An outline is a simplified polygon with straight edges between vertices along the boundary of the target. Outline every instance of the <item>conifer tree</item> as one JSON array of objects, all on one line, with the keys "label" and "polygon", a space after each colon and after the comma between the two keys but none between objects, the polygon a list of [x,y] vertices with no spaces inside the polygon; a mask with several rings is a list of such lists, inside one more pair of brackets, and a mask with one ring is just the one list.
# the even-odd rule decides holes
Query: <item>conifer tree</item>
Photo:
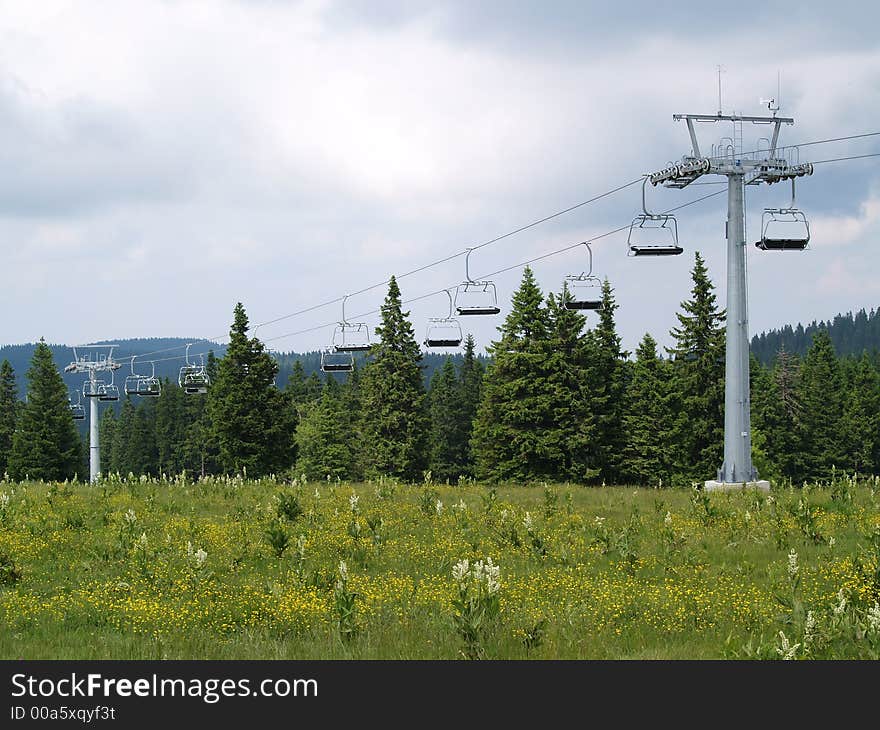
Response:
[{"label": "conifer tree", "polygon": [[186,397],[180,387],[166,379],[162,386],[160,395],[156,403],[156,438],[158,470],[160,474],[177,475],[184,467],[184,446],[187,423],[183,399]]},{"label": "conifer tree", "polygon": [[136,406],[130,432],[128,436],[127,445],[126,461],[129,469],[134,475],[157,475],[157,461],[158,463],[156,440],[156,403],[151,399],[144,399]]},{"label": "conifer tree", "polygon": [[396,476],[406,480],[417,480],[428,466],[429,421],[426,404],[426,396],[420,367],[421,355],[407,312],[402,311],[400,290],[393,275],[389,282],[388,294],[381,308],[381,325],[375,329],[379,340],[371,350],[373,358],[364,368],[360,384],[362,446],[366,449],[364,461],[368,474]]},{"label": "conifer tree", "polygon": [[587,319],[583,315],[565,306],[572,297],[565,283],[559,296],[552,293],[547,298],[548,337],[544,344],[546,355],[546,378],[552,400],[553,420],[545,435],[549,452],[558,454],[554,478],[584,483],[598,476],[599,451],[596,441],[595,414],[593,408],[594,394],[590,386],[593,364],[589,359],[595,354],[590,337],[582,332]]},{"label": "conifer tree", "polygon": [[779,416],[773,410],[780,407],[778,397],[774,387],[773,375],[770,369],[763,366],[754,353],[750,353],[750,382],[752,463],[758,474],[759,478],[776,481],[783,477],[778,461],[774,458],[776,450],[770,432]]},{"label": "conifer tree", "polygon": [[526,267],[520,285],[513,297],[511,310],[499,330],[501,339],[492,342],[488,350],[492,358],[483,380],[483,390],[472,437],[472,444],[478,478],[494,481],[511,480],[520,482],[554,477],[559,467],[560,455],[558,447],[548,442],[547,434],[554,426],[553,397],[547,376],[548,360],[546,342],[550,325],[542,294],[531,269]]},{"label": "conifer tree", "polygon": [[11,477],[18,480],[26,478],[47,480],[62,480],[72,478],[81,471],[83,464],[80,438],[75,426],[70,409],[67,389],[53,360],[52,353],[42,338],[35,349],[27,375],[28,381],[27,401],[19,412],[8,463],[8,470]]},{"label": "conifer tree", "polygon": [[766,464],[755,463],[760,475],[765,478],[778,478],[799,482],[804,478],[803,450],[801,429],[799,424],[801,413],[798,390],[799,363],[796,357],[782,349],[777,354],[773,369],[768,372],[762,367],[753,364],[751,378],[753,441],[753,460],[758,448],[766,459]]},{"label": "conifer tree", "polygon": [[114,407],[106,407],[100,417],[99,426],[99,440],[102,457],[102,470],[105,474],[114,472],[111,466],[111,456],[113,452],[113,446],[116,434],[117,419]]},{"label": "conifer tree", "polygon": [[213,433],[216,438],[221,466],[228,471],[238,473],[245,472],[254,477],[283,471],[293,465],[295,454],[294,430],[295,424],[292,412],[287,406],[287,400],[275,386],[274,379],[278,371],[278,364],[265,350],[265,345],[256,338],[248,338],[248,319],[242,304],[238,303],[234,310],[234,319],[230,332],[230,341],[224,357],[218,361],[215,378],[209,392],[207,405]]},{"label": "conifer tree", "polygon": [[614,313],[618,309],[610,282],[606,279],[602,286],[602,308],[599,313],[599,324],[588,333],[585,345],[588,349],[587,362],[588,371],[589,403],[593,421],[591,438],[595,455],[593,465],[599,472],[599,477],[606,483],[616,483],[622,475],[622,461],[625,442],[624,426],[626,383],[625,360],[628,354],[621,350],[621,340],[616,331]]},{"label": "conifer tree", "polygon": [[800,421],[805,469],[805,479],[830,479],[833,468],[842,469],[845,461],[840,425],[844,402],[843,382],[838,361],[827,330],[821,329],[816,334],[800,369],[799,390],[801,413]]},{"label": "conifer tree", "polygon": [[477,412],[481,398],[484,367],[477,357],[475,351],[475,342],[472,335],[468,334],[465,341],[465,350],[463,360],[459,370],[458,378],[461,436],[463,453],[461,475],[474,476],[474,459],[471,446],[471,440]]},{"label": "conifer tree", "polygon": [[108,448],[102,448],[102,472],[107,473],[117,473],[124,476],[129,473],[136,474],[135,469],[129,458],[130,454],[129,445],[134,428],[135,418],[135,406],[130,397],[126,397],[123,403],[113,431],[113,436]]},{"label": "conifer tree", "polygon": [[673,383],[679,402],[678,414],[673,441],[678,451],[678,471],[685,480],[702,480],[714,477],[723,460],[724,420],[724,364],[725,342],[723,324],[726,314],[718,309],[713,286],[701,255],[697,252],[692,273],[693,286],[690,300],[680,303],[683,311],[676,314],[680,324],[670,332],[676,344],[669,352],[674,356]]},{"label": "conifer tree", "polygon": [[8,461],[12,446],[13,436],[15,431],[18,409],[17,390],[14,370],[8,360],[4,359],[0,367],[0,478],[6,472]]},{"label": "conifer tree", "polygon": [[189,472],[204,475],[220,471],[219,460],[219,449],[216,431],[213,427],[209,405],[210,401],[200,397],[191,397],[184,394],[183,399],[184,422],[185,426],[182,433],[182,442],[183,468]]},{"label": "conifer tree", "polygon": [[[348,474],[348,478],[352,480],[363,480],[365,473],[365,450],[363,446],[362,429],[362,366],[355,359],[353,370],[349,372],[345,383],[341,390],[341,400],[344,407],[347,411],[348,423],[347,437],[351,446],[351,452],[352,456]],[[322,393],[321,390],[315,399],[319,400]]]},{"label": "conifer tree", "polygon": [[844,466],[847,470],[862,473],[874,473],[880,463],[877,459],[880,448],[880,375],[874,367],[868,354],[864,353],[855,364],[850,384],[847,389],[841,423],[841,433],[845,459]]},{"label": "conifer tree", "polygon": [[296,471],[307,475],[311,480],[338,479],[350,479],[353,472],[357,442],[352,431],[353,418],[345,397],[344,388],[329,374],[320,398],[306,407],[296,433],[298,452]]},{"label": "conifer tree", "polygon": [[669,384],[671,365],[657,355],[657,342],[646,332],[638,347],[627,394],[627,412],[624,418],[626,441],[624,452],[625,476],[626,481],[648,486],[671,485],[674,465],[670,447],[674,425],[674,420],[670,400]]},{"label": "conifer tree", "polygon": [[467,434],[463,416],[463,396],[452,359],[447,357],[442,368],[435,370],[431,380],[429,395],[429,402],[431,422],[431,455],[430,466],[433,477],[438,480],[453,482],[465,472],[468,451]]}]

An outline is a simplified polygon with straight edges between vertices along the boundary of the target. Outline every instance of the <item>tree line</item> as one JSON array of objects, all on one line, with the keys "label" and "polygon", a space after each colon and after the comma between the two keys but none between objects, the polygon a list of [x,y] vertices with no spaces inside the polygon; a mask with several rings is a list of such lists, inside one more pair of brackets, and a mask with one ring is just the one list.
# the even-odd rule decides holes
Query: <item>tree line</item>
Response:
[{"label": "tree line", "polygon": [[[422,357],[395,278],[391,279],[370,357],[343,380],[306,373],[301,362],[295,362],[284,388],[276,387],[279,364],[256,337],[248,337],[249,322],[242,304],[236,305],[226,353],[205,363],[212,382],[207,396],[185,395],[175,383],[164,381],[160,398],[124,401],[119,413],[106,408],[100,423],[103,472],[161,475],[191,474],[306,475],[309,479],[358,480],[389,475],[406,481],[475,479],[490,482],[568,481],[573,483],[663,486],[691,483],[714,477],[723,457],[724,360],[724,311],[720,309],[702,257],[696,253],[689,297],[682,302],[664,354],[651,334],[645,334],[633,356],[623,350],[614,320],[618,306],[610,282],[602,283],[602,307],[592,327],[584,315],[566,306],[572,297],[567,288],[545,295],[527,267],[484,365],[469,336],[461,359],[447,358],[425,386]],[[817,330],[803,357],[781,348],[769,366],[751,356],[753,457],[762,477],[795,482],[829,478],[834,470],[870,473],[880,467],[880,375],[875,358],[838,356],[827,330]],[[47,345],[40,341],[28,372],[28,401],[17,402],[15,375],[7,361],[0,368],[0,469],[13,478],[62,479],[87,475],[86,452],[71,418],[66,389]]]},{"label": "tree line", "polygon": [[779,329],[773,329],[753,337],[751,343],[751,351],[764,365],[772,365],[778,353],[783,350],[804,357],[818,331],[826,330],[838,355],[850,355],[859,356],[866,351],[872,353],[876,362],[880,354],[880,309],[866,311],[864,308],[855,313],[839,314],[829,321],[812,322],[805,326],[799,323],[795,326],[787,325]]}]

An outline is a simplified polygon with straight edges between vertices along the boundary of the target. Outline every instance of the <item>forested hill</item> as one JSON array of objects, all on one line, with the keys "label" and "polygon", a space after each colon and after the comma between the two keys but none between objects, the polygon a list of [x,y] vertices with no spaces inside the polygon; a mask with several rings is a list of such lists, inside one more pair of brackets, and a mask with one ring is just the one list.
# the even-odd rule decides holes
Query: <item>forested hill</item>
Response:
[{"label": "forested hill", "polygon": [[865,351],[872,352],[880,351],[880,309],[867,310],[862,309],[855,313],[839,314],[829,321],[814,321],[805,327],[799,323],[794,328],[790,325],[754,336],[751,343],[751,350],[763,364],[770,365],[783,346],[787,352],[803,356],[809,347],[817,330],[827,329],[836,352],[839,356],[858,355]]},{"label": "forested hill", "polygon": [[[115,374],[117,385],[122,385],[126,375],[130,374],[130,359],[132,355],[145,356],[144,360],[155,360],[156,375],[176,382],[180,368],[184,362],[185,344],[194,341],[182,338],[141,338],[143,339],[113,340],[119,346],[114,352],[114,358],[119,360],[123,365]],[[313,351],[304,353],[273,353],[279,364],[279,373],[276,382],[281,389],[285,386],[297,359],[301,362],[307,377],[314,372],[320,373],[320,352]],[[27,382],[25,375],[30,365],[35,345],[31,344],[0,346],[0,362],[7,358],[14,369],[20,396],[24,397]],[[67,374],[62,371],[74,358],[73,349],[67,345],[50,344],[55,362],[65,381],[71,391],[81,388],[84,377],[80,374]],[[218,358],[225,354],[225,346],[214,342],[196,341],[190,350],[191,361],[199,362],[198,355],[213,351]],[[435,370],[442,366],[447,354],[425,353],[422,363],[426,387]],[[135,365],[137,373],[146,374],[151,373],[151,365],[136,361]],[[457,353],[451,357],[459,365],[463,356]],[[344,380],[344,374],[339,374],[336,379]]]}]

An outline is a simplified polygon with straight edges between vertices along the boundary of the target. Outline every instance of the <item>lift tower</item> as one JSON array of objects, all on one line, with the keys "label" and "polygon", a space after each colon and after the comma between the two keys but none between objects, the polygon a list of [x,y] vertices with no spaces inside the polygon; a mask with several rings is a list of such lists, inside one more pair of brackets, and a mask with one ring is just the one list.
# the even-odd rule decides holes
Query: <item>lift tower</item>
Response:
[{"label": "lift tower", "polygon": [[83,394],[90,402],[90,417],[89,421],[90,441],[89,461],[90,465],[90,482],[96,482],[101,471],[100,462],[99,425],[98,408],[99,401],[118,401],[118,388],[111,383],[109,384],[98,378],[98,373],[107,372],[112,373],[122,365],[112,359],[112,354],[117,345],[87,345],[78,347],[82,350],[88,350],[90,355],[78,356],[77,347],[73,347],[74,361],[63,369],[68,373],[83,373],[89,375],[83,386]]},{"label": "lift tower", "polygon": [[[726,225],[727,251],[727,305],[725,375],[724,458],[716,479],[704,482],[706,490],[727,490],[741,488],[747,484],[769,491],[769,482],[759,480],[751,458],[748,316],[745,255],[744,185],[770,184],[812,174],[812,164],[789,160],[777,152],[781,125],[793,125],[794,119],[775,116],[777,109],[771,100],[768,106],[773,116],[745,116],[734,114],[673,114],[673,120],[686,122],[692,147],[691,154],[683,157],[682,161],[648,176],[652,184],[681,189],[704,175],[722,175],[728,179],[728,213]],[[731,122],[733,127],[732,136],[723,138],[706,156],[701,152],[694,123]],[[764,148],[744,153],[742,147],[742,128],[744,124],[769,125],[772,137],[764,138]]]}]

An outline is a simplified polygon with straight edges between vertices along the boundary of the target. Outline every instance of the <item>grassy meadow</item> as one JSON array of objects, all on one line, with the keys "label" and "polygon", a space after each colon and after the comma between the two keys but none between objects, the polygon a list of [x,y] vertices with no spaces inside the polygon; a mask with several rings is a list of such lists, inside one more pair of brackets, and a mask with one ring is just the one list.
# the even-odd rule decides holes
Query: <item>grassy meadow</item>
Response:
[{"label": "grassy meadow", "polygon": [[504,659],[877,658],[880,647],[880,481],[839,478],[828,487],[777,488],[768,496],[753,492],[709,495],[701,491],[626,487],[438,485],[315,483],[210,479],[198,482],[115,478],[93,485],[0,482],[0,657],[7,659],[434,659],[477,658]]}]

